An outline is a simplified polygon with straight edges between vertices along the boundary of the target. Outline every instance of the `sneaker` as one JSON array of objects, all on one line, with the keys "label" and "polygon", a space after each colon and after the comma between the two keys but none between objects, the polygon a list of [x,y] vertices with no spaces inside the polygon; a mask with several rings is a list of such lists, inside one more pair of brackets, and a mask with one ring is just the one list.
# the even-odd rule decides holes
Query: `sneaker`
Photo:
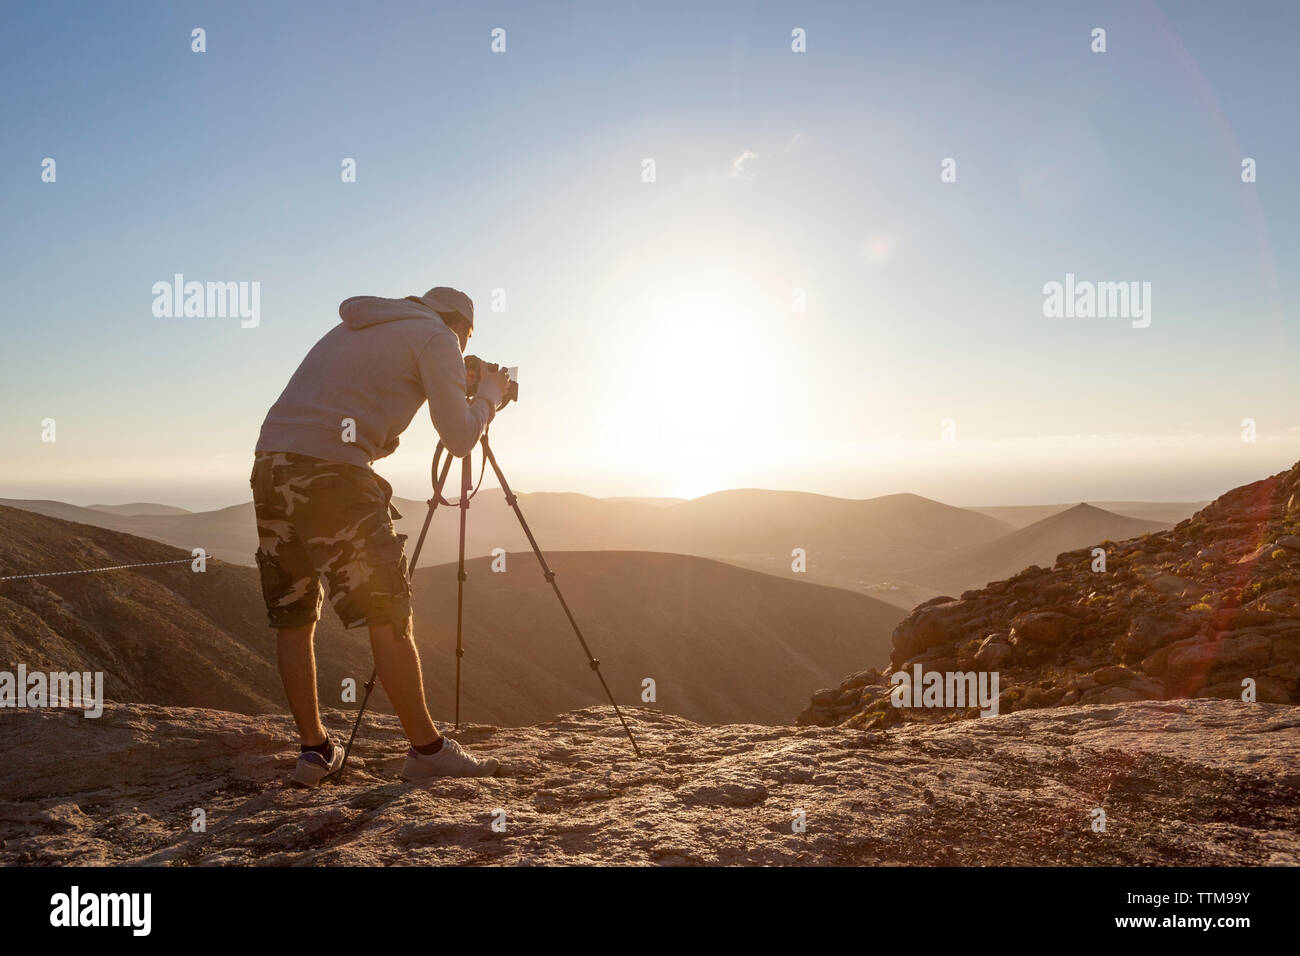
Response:
[{"label": "sneaker", "polygon": [[491,758],[479,758],[469,753],[455,740],[444,736],[441,749],[432,755],[421,754],[413,748],[409,749],[401,774],[402,778],[408,781],[419,781],[437,777],[491,777],[499,767],[498,761]]},{"label": "sneaker", "polygon": [[326,777],[338,771],[343,763],[344,749],[337,745],[332,745],[332,754],[328,761],[315,751],[308,751],[300,754],[291,782],[296,786],[308,788],[315,787]]}]

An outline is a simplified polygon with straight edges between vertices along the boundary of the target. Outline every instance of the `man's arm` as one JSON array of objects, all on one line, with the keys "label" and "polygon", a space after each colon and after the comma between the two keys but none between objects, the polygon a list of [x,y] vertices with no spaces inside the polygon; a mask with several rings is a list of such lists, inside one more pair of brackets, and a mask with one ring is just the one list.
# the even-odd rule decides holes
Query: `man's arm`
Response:
[{"label": "man's arm", "polygon": [[453,456],[463,457],[471,451],[492,419],[501,396],[497,395],[494,402],[490,389],[481,391],[471,403],[466,401],[466,375],[464,362],[454,334],[434,334],[417,359],[432,422],[445,446]]}]

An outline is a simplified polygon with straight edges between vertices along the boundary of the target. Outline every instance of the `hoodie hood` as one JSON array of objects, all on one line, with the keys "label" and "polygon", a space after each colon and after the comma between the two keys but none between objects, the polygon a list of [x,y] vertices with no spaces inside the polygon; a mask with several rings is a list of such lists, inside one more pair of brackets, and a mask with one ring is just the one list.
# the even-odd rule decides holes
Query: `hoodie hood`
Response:
[{"label": "hoodie hood", "polygon": [[354,296],[343,301],[339,308],[339,315],[345,325],[352,329],[360,329],[388,322],[405,319],[421,319],[442,321],[438,313],[423,305],[408,299],[396,299],[373,296]]}]

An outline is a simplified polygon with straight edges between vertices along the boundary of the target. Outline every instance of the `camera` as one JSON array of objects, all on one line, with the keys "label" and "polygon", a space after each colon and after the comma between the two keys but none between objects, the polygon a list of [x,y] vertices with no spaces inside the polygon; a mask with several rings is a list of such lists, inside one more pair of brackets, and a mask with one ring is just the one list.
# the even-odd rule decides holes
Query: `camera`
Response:
[{"label": "camera", "polygon": [[[485,361],[474,355],[466,355],[464,361],[466,370],[467,386],[466,390],[468,398],[472,398],[476,395],[478,387],[484,372],[494,372],[501,368],[499,365]],[[518,400],[518,367],[509,367],[506,369],[510,381],[498,410],[505,407],[509,402]]]}]

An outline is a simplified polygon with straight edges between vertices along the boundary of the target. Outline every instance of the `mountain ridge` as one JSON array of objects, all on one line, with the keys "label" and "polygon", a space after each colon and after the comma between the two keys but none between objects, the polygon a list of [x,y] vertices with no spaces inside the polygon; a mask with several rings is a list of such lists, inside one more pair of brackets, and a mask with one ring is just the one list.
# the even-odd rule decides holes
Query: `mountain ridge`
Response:
[{"label": "mountain ridge", "polygon": [[[256,570],[210,559],[203,574],[191,571],[189,554],[147,539],[0,506],[0,576],[175,561],[163,566],[0,582],[0,660],[56,670],[104,671],[110,697],[166,705],[195,705],[251,713],[277,712],[285,707],[275,662],[275,633],[267,626]],[[639,700],[646,677],[656,680],[659,705],[700,721],[789,722],[800,708],[808,686],[830,679],[863,654],[883,652],[903,611],[872,598],[787,576],[779,578],[700,557],[639,552],[559,552],[547,552],[561,586],[620,701]],[[532,553],[505,553],[505,574],[490,571],[495,558],[472,558],[465,592],[463,713],[498,723],[525,723],[604,698]],[[414,586],[415,636],[423,658],[426,690],[434,716],[452,716],[454,695],[455,564],[416,569]],[[372,669],[365,629],[345,631],[327,605],[317,626],[316,653],[322,701],[339,701],[343,680],[362,684]],[[719,687],[713,679],[721,671],[745,678]],[[381,686],[372,702],[387,709]]]},{"label": "mountain ridge", "polygon": [[917,607],[894,630],[890,659],[815,693],[799,722],[822,725],[847,722],[864,727],[973,718],[977,711],[967,707],[899,707],[891,699],[890,672],[999,673],[998,709],[1003,712],[1087,703],[1215,697],[1240,701],[1247,692],[1260,702],[1300,703],[1300,464],[1228,492],[1173,528],[1118,542],[1106,540],[1059,554],[1050,569],[1032,565],[1009,577],[952,597],[945,594]]}]

